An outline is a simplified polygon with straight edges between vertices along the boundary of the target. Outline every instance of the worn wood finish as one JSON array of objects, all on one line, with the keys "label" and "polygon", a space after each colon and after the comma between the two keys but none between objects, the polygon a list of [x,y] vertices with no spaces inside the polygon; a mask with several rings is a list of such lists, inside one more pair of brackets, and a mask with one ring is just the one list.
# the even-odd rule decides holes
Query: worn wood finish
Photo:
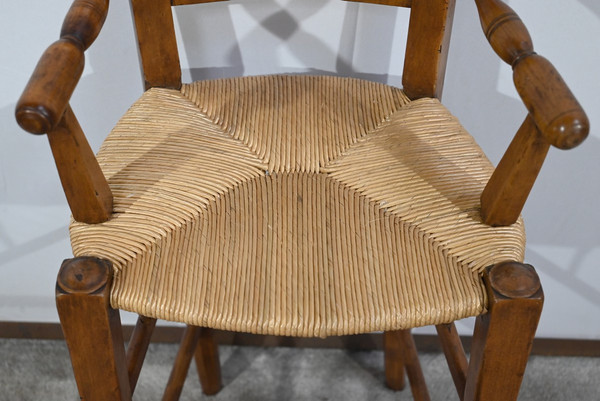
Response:
[{"label": "worn wood finish", "polygon": [[405,385],[404,353],[401,345],[403,340],[401,338],[402,334],[398,331],[385,331],[383,335],[384,365],[386,384],[390,389],[398,391],[404,389]]},{"label": "worn wood finish", "polygon": [[505,62],[512,66],[519,58],[533,53],[533,46],[531,38],[525,26],[515,11],[503,2],[499,0],[475,0],[477,5],[481,24],[485,35],[494,50],[501,58]]},{"label": "worn wood finish", "polygon": [[485,223],[496,226],[509,225],[517,220],[542,165],[550,144],[563,149],[575,147],[585,139],[589,131],[589,122],[581,107],[563,80],[549,61],[535,54],[531,38],[525,26],[514,11],[500,0],[476,0],[482,28],[493,49],[504,61],[512,66],[515,86],[529,112],[528,116],[516,135],[482,194],[482,217]]},{"label": "worn wood finish", "polygon": [[71,6],[64,20],[61,31],[61,38],[68,38],[75,42],[79,42],[85,50],[92,44],[99,34],[102,27],[107,16],[109,4],[109,0],[75,0]]},{"label": "worn wood finish", "polygon": [[144,78],[145,88],[159,87],[179,89],[181,85],[181,70],[170,0],[131,0]]},{"label": "worn wood finish", "polygon": [[43,54],[17,104],[16,111],[16,117],[19,124],[22,128],[31,133],[40,134],[46,133],[55,128],[67,107],[69,100],[82,73],[84,65],[84,50],[88,48],[98,35],[106,17],[108,9],[108,0],[75,0],[64,19],[59,40],[51,45]]},{"label": "worn wood finish", "polygon": [[213,395],[219,392],[222,387],[221,372],[218,350],[218,346],[215,342],[212,329],[202,327],[200,331],[199,341],[195,353],[195,360],[198,373],[204,394],[209,395]]},{"label": "worn wood finish", "polygon": [[145,357],[157,320],[152,318],[146,317],[140,315],[129,341],[126,355],[127,367],[130,388],[132,393],[134,392]]},{"label": "worn wood finish", "polygon": [[450,323],[436,326],[437,333],[453,379],[460,400],[463,400],[468,367],[468,363],[462,343],[455,327],[454,323]]},{"label": "worn wood finish", "polygon": [[477,318],[475,327],[464,400],[506,401],[517,400],[519,390],[543,305],[543,293],[539,279],[532,266],[514,262],[507,262],[489,267],[484,274],[489,300],[489,312]]},{"label": "worn wood finish", "polygon": [[64,38],[54,43],[45,51],[37,65],[23,93],[17,103],[15,115],[19,125],[25,130],[34,134],[44,134],[54,129],[58,124],[67,106],[68,102],[83,71],[84,65],[84,56],[82,47],[71,40]]},{"label": "worn wood finish", "polygon": [[430,398],[425,380],[418,357],[418,353],[410,330],[399,330],[396,338],[399,340],[404,359],[404,364],[411,388],[412,395],[415,401],[429,401]]},{"label": "worn wood finish", "polygon": [[108,220],[112,212],[112,194],[107,182],[72,110],[68,107],[57,127],[48,133],[48,138],[65,194],[75,220],[87,223],[98,223]]},{"label": "worn wood finish", "polygon": [[109,302],[112,271],[110,262],[89,257],[83,257],[64,261],[58,275],[56,287],[56,303],[62,327],[69,350],[79,393],[82,400],[91,401],[104,401],[109,400],[122,401],[131,400],[131,394],[126,370],[124,346],[118,310],[111,309]]},{"label": "worn wood finish", "polygon": [[577,146],[587,137],[589,130],[589,122],[585,113],[574,96],[552,64],[544,58],[535,54],[531,38],[527,29],[514,10],[500,0],[476,0],[483,30],[494,51],[507,63],[513,67],[514,73],[514,79],[517,90],[538,127],[550,143],[558,148],[567,149]]},{"label": "worn wood finish", "polygon": [[368,3],[375,4],[391,6],[404,7],[410,8],[413,2],[413,0],[346,0],[344,1],[355,2]]},{"label": "worn wood finish", "polygon": [[524,58],[515,64],[513,74],[515,85],[517,90],[534,121],[539,129],[550,144],[561,149],[570,149],[580,144],[587,136],[589,132],[589,122],[586,114],[560,75],[549,61],[540,55],[531,55]]},{"label": "worn wood finish", "polygon": [[412,4],[402,82],[404,91],[411,99],[426,97],[432,97],[441,98],[442,93],[454,12],[455,0],[433,0],[429,1],[417,1]]},{"label": "worn wood finish", "polygon": [[532,118],[528,116],[520,128],[512,141],[482,193],[481,200],[481,213],[483,221],[488,225],[497,226],[505,226],[514,223],[518,218],[545,159],[550,146],[537,128]]},{"label": "worn wood finish", "polygon": [[76,0],[67,13],[61,32],[61,39],[51,45],[42,56],[16,107],[16,117],[21,127],[34,134],[47,133],[62,184],[74,218],[78,221],[89,223],[98,223],[108,220],[112,212],[112,194],[104,176],[68,102],[82,73],[84,66],[84,51],[96,38],[106,17],[108,9],[108,0]]},{"label": "worn wood finish", "polygon": [[188,325],[185,330],[180,345],[162,400],[163,401],[176,401],[179,399],[189,368],[192,359],[200,337],[201,331],[201,327],[191,326]]}]

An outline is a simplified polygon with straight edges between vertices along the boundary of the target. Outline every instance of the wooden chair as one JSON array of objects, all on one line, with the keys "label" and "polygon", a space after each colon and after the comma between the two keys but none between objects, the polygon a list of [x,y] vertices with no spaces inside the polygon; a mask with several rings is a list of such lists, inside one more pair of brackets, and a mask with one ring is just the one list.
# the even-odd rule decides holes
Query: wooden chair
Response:
[{"label": "wooden chair", "polygon": [[[435,324],[461,400],[516,400],[543,303],[542,288],[533,267],[522,263],[524,244],[523,225],[519,215],[550,145],[565,149],[578,145],[588,135],[588,119],[552,64],[534,52],[529,35],[516,13],[500,0],[476,0],[484,33],[498,55],[513,68],[515,85],[529,113],[495,171],[456,119],[440,103],[455,0],[373,0],[367,2],[411,8],[402,90],[362,80],[337,77],[278,76],[238,78],[182,84],[171,7],[212,0],[131,0],[147,91],[120,120],[95,158],[68,103],[83,69],[83,54],[96,38],[107,14],[108,0],[75,0],[64,21],[60,39],[45,51],[16,108],[18,124],[33,134],[47,133],[73,217],[70,231],[75,258],[63,262],[56,284],[57,305],[82,400],[130,400],[157,318],[188,323],[164,399],[177,399],[190,362],[194,354],[205,393],[213,394],[221,388],[217,351],[210,329],[294,336],[323,336],[384,331],[386,383],[393,389],[402,389],[406,370],[416,400],[428,399],[410,328]],[[477,315],[470,361],[466,358],[452,321]],[[141,316],[125,353],[118,308],[136,312]]]}]

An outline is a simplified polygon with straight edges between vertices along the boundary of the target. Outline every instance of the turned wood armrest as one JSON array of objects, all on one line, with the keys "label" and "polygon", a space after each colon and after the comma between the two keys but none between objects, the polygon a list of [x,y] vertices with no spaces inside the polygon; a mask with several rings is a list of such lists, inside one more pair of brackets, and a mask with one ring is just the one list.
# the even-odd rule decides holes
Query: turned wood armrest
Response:
[{"label": "turned wood armrest", "polygon": [[481,213],[484,223],[496,226],[510,225],[517,220],[543,163],[550,145],[563,149],[569,149],[578,145],[587,137],[589,130],[589,121],[584,111],[560,75],[549,61],[535,53],[529,33],[517,14],[508,6],[500,0],[475,0],[483,30],[494,51],[507,63],[512,66],[515,86],[529,113],[489,181],[481,196]]},{"label": "turned wood armrest", "polygon": [[519,94],[537,126],[550,144],[562,149],[568,149],[576,146],[585,139],[589,131],[589,122],[585,113],[560,75],[549,61],[535,53],[529,33],[517,14],[508,6],[500,0],[475,0],[478,7],[482,27],[488,40],[497,54],[507,63],[512,66],[515,85]]},{"label": "turned wood armrest", "polygon": [[66,109],[70,98],[83,71],[84,63],[84,52],[98,36],[108,11],[108,0],[75,0],[72,5],[63,23],[60,40],[54,43],[45,51],[37,65],[16,107],[16,117],[20,126],[27,131],[34,134],[41,134],[46,133],[56,128]]},{"label": "turned wood armrest", "polygon": [[589,132],[589,121],[584,111],[560,75],[551,63],[543,57],[536,54],[532,54],[517,61],[513,68],[514,81],[518,92],[534,121],[547,141],[553,146],[563,149],[570,149],[580,144],[587,136]]},{"label": "turned wood armrest", "polygon": [[27,131],[34,134],[47,134],[64,191],[75,220],[88,223],[98,223],[108,220],[112,213],[112,193],[96,159],[69,105],[69,100],[82,73],[84,65],[84,52],[98,36],[108,10],[108,0],[75,0],[69,10],[62,27],[61,38],[46,50],[35,69],[16,107],[16,118],[20,126]]}]

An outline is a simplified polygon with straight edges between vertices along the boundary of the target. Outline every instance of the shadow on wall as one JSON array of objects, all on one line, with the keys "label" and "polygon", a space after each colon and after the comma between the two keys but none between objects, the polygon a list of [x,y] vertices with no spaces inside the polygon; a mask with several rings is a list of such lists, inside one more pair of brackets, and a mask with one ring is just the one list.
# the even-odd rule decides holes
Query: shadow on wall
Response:
[{"label": "shadow on wall", "polygon": [[[398,76],[391,77],[387,74],[391,60],[391,39],[384,47],[379,39],[377,47],[356,36],[359,17],[359,3],[339,3],[336,15],[342,17],[340,39],[338,49],[330,48],[325,41],[302,27],[303,22],[315,17],[320,13],[330,13],[327,2],[319,1],[293,0],[287,3],[284,9],[276,0],[249,3],[244,2],[230,5],[208,4],[195,9],[177,8],[175,12],[181,33],[186,56],[191,67],[190,71],[191,81],[249,75],[284,73],[301,73],[350,76],[385,83],[394,77],[396,82],[400,81]],[[386,7],[384,13],[380,7],[377,13],[363,13],[364,23],[369,25],[367,41],[373,38],[392,38],[395,28],[396,8]],[[376,52],[378,65],[387,73],[358,72],[353,65],[356,51],[368,49],[370,53]],[[234,20],[249,19],[253,27],[241,37],[235,34],[244,28],[236,28]],[[281,60],[279,51],[284,43],[286,51],[296,60]],[[221,48],[226,42],[231,44]]]},{"label": "shadow on wall", "polygon": [[580,0],[578,1],[591,11],[594,12],[600,19],[600,2],[597,1],[599,0]]}]

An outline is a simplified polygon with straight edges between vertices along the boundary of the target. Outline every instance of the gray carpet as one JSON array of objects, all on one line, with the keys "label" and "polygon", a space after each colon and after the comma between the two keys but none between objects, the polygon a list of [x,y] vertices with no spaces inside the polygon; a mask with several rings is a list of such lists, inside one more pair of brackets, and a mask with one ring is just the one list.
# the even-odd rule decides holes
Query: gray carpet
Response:
[{"label": "gray carpet", "polygon": [[[246,401],[293,400],[399,400],[412,400],[409,389],[396,393],[386,388],[383,383],[382,352],[358,352],[324,349],[265,348],[222,346],[220,350],[224,387],[218,395],[209,398],[202,394],[193,362],[181,397],[181,401],[202,400],[242,400]],[[52,401],[77,400],[78,398],[65,345],[60,341],[22,340],[0,340],[0,400],[39,400]],[[542,400],[600,400],[600,358],[532,357],[526,373],[519,400],[525,401]],[[160,400],[176,350],[174,344],[152,344],[134,396],[134,400]],[[436,354],[422,354],[421,359],[432,400],[458,400],[443,356]]]}]

